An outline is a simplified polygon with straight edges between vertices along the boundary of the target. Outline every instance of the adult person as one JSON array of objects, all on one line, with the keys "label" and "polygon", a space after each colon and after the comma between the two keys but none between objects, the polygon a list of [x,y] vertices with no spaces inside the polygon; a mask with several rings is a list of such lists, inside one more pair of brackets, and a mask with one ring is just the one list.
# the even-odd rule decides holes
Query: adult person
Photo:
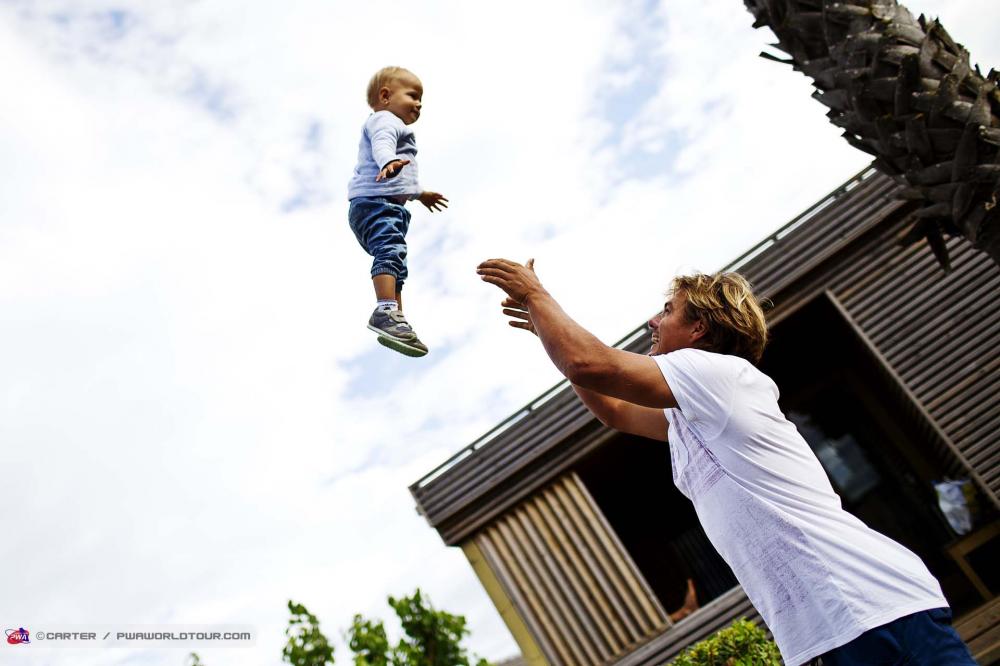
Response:
[{"label": "adult person", "polygon": [[530,259],[526,266],[500,258],[480,263],[477,274],[508,294],[502,306],[512,326],[536,333],[550,358],[592,413],[606,425],[622,431],[669,443],[674,484],[692,502],[703,528],[770,629],[786,663],[793,666],[810,662],[833,666],[848,664],[976,664],[950,623],[951,613],[938,583],[918,556],[846,512],[816,456],[794,426],[778,408],[778,387],[756,367],[768,340],[764,313],[748,282],[737,273],[698,274],[674,278],[664,309],[649,321],[653,343],[647,356],[608,347],[570,318],[539,282]]}]

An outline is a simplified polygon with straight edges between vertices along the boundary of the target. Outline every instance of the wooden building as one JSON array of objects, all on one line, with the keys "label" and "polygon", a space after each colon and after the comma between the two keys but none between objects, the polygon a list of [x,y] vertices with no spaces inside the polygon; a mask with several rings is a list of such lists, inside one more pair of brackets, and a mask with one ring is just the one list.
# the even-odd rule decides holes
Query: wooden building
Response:
[{"label": "wooden building", "polygon": [[[884,175],[865,170],[726,267],[743,273],[773,305],[767,312],[773,338],[760,365],[780,386],[782,410],[795,422],[824,465],[847,510],[918,553],[940,581],[957,617],[956,625],[983,664],[1000,659],[1000,501],[1000,268],[963,241],[950,241],[953,271],[945,275],[926,245],[903,247],[896,241],[913,222],[913,204],[896,197],[897,185]],[[664,664],[686,647],[743,616],[761,620],[698,525],[692,506],[673,486],[667,445],[609,430],[592,417],[565,382],[545,393],[410,487],[419,509],[447,545],[461,547],[518,643],[528,665]],[[961,537],[951,530],[937,506],[933,482],[947,477],[972,479],[981,509],[974,531]],[[617,345],[643,354],[650,346],[644,323]],[[693,614],[678,613],[690,579],[699,603]]]}]

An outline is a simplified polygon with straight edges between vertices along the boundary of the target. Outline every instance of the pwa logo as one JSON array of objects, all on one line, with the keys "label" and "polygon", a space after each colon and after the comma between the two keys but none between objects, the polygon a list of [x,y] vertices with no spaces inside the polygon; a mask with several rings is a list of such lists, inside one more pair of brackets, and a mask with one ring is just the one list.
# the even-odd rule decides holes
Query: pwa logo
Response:
[{"label": "pwa logo", "polygon": [[29,632],[22,627],[17,629],[8,629],[5,631],[8,644],[19,644],[30,643],[29,636]]}]

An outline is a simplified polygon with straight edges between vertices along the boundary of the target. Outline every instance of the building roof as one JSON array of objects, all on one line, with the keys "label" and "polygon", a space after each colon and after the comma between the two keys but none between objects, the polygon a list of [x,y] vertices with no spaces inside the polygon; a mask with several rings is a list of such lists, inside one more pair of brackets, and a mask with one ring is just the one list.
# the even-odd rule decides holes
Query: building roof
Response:
[{"label": "building roof", "polygon": [[[590,415],[565,380],[539,396],[409,487],[419,510],[449,545],[458,545],[542,484],[566,470],[614,434]],[[753,283],[758,296],[772,299],[794,283],[797,292],[802,292],[810,274],[821,271],[825,263],[893,215],[913,207],[910,203],[896,198],[897,186],[891,179],[870,169],[865,169],[729,264],[724,270],[738,270]],[[616,344],[619,349],[640,353],[648,349],[649,335],[644,322]]]}]

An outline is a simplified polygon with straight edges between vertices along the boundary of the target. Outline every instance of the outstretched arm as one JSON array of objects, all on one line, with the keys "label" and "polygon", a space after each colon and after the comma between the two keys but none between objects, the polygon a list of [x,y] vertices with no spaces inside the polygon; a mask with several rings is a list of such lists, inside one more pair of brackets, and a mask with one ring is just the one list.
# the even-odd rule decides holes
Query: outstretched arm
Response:
[{"label": "outstretched arm", "polygon": [[668,424],[663,409],[642,406],[611,397],[571,384],[574,390],[591,413],[605,425],[613,429],[659,441],[668,441]]},{"label": "outstretched arm", "polygon": [[406,165],[410,163],[410,160],[395,159],[385,164],[385,165],[376,176],[375,180],[378,182],[395,177],[402,169]]},{"label": "outstretched arm", "polygon": [[530,321],[554,365],[571,383],[594,392],[641,406],[659,409],[678,406],[655,361],[649,357],[620,350],[607,346],[568,316],[554,299],[543,287],[532,269],[512,261],[501,259],[491,259],[480,264],[477,271],[483,280],[499,287],[515,302],[524,305],[530,317]]},{"label": "outstretched arm", "polygon": [[[664,412],[660,409],[637,405],[590,390],[575,384],[570,384],[589,411],[605,425],[614,429],[660,441],[666,441],[668,426]],[[502,302],[503,313],[512,318],[508,323],[513,327],[535,333],[529,312],[524,306],[509,297]],[[525,266],[529,269],[533,269],[533,260],[529,260]]]}]

